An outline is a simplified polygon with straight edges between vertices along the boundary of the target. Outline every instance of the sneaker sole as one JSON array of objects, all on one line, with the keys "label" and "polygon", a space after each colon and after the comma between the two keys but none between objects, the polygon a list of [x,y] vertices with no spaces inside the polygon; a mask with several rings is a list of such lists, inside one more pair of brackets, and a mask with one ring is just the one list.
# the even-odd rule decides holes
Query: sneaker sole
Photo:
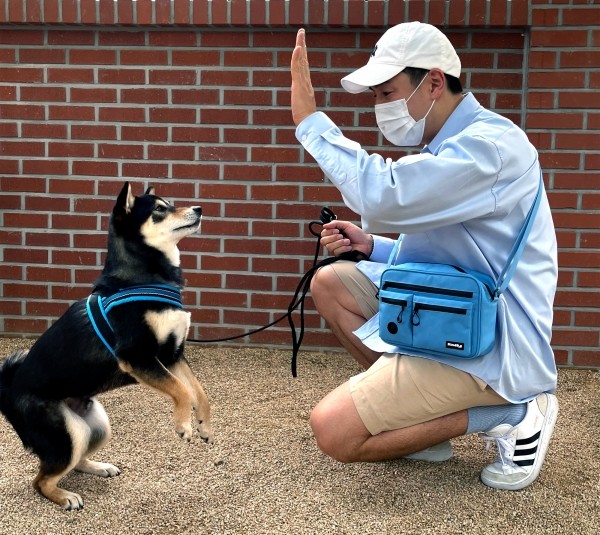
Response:
[{"label": "sneaker sole", "polygon": [[496,489],[517,491],[527,487],[537,479],[544,461],[552,434],[558,415],[558,403],[557,399],[554,395],[546,394],[547,402],[546,412],[549,416],[546,418],[541,430],[539,441],[539,450],[536,456],[532,471],[522,480],[512,483],[499,482],[485,476],[484,472],[481,473],[480,479],[483,484]]},{"label": "sneaker sole", "polygon": [[447,441],[432,447],[403,457],[403,459],[416,460],[414,461],[437,462],[443,462],[452,458],[453,454],[451,443]]}]

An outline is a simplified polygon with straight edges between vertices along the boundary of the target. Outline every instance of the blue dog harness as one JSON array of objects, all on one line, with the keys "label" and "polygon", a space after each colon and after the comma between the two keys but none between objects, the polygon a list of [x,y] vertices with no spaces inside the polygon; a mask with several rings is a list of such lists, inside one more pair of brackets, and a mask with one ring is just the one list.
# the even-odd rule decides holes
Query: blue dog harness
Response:
[{"label": "blue dog harness", "polygon": [[132,302],[160,302],[182,309],[181,292],[179,288],[169,285],[155,284],[157,285],[135,286],[129,287],[109,296],[103,297],[94,292],[87,298],[86,308],[89,319],[97,335],[112,355],[116,356],[115,346],[116,342],[114,331],[107,317],[108,312],[114,308]]}]

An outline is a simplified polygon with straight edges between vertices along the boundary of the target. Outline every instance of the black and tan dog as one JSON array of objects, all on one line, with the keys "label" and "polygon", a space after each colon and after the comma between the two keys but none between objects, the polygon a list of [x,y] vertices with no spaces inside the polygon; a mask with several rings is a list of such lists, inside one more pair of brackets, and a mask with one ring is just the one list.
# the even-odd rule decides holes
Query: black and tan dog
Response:
[{"label": "black and tan dog", "polygon": [[183,355],[184,345],[190,324],[190,314],[182,310],[180,294],[183,283],[177,242],[200,229],[201,207],[176,208],[149,189],[141,196],[132,196],[130,186],[127,182],[119,195],[111,216],[106,264],[91,296],[75,303],[35,343],[29,351],[19,351],[7,358],[0,369],[0,409],[17,432],[25,447],[40,458],[40,470],[32,484],[43,496],[69,510],[82,509],[82,497],[57,487],[60,479],[73,469],[104,477],[112,477],[121,473],[116,466],[87,459],[110,439],[110,427],[107,415],[95,396],[108,390],[138,382],[169,396],[174,402],[175,431],[186,441],[192,438],[191,412],[194,411],[200,438],[212,443],[209,403],[202,387],[192,373]]}]

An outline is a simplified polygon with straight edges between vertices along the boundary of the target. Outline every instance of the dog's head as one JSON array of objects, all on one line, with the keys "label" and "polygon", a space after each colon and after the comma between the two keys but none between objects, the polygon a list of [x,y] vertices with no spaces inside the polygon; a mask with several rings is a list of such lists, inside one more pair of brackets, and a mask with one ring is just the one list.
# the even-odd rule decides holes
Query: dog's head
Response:
[{"label": "dog's head", "polygon": [[142,239],[145,244],[159,250],[168,257],[173,265],[179,265],[179,252],[176,245],[182,238],[198,231],[200,227],[202,210],[200,206],[194,206],[186,208],[176,208],[166,200],[156,195],[153,187],[148,188],[142,196],[133,196],[130,184],[126,182],[117,199],[112,216],[112,226],[115,233],[127,239]]}]

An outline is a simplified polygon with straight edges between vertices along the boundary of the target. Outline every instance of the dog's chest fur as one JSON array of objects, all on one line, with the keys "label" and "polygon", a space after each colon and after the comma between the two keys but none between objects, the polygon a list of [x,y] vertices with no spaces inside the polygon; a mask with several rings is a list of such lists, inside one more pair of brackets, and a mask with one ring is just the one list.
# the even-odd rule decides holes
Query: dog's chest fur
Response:
[{"label": "dog's chest fur", "polygon": [[182,310],[170,309],[166,309],[159,312],[155,311],[150,311],[146,312],[144,318],[156,337],[159,344],[164,344],[171,335],[174,338],[176,346],[180,346],[186,339],[189,331],[191,314]]}]

